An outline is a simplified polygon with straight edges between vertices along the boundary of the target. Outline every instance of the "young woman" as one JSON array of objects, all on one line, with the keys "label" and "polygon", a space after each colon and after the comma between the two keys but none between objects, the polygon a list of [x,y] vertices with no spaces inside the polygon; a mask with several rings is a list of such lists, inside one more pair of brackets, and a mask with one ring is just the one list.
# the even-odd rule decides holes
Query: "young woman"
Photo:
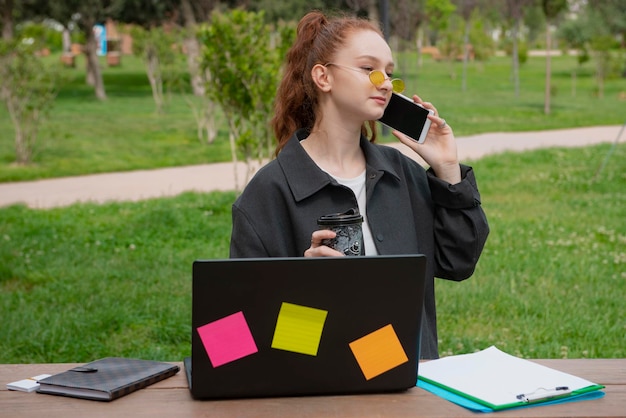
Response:
[{"label": "young woman", "polygon": [[381,117],[393,91],[400,92],[403,88],[403,82],[392,78],[394,66],[391,51],[378,27],[366,20],[349,17],[327,17],[319,12],[310,12],[299,21],[296,39],[287,56],[285,74],[278,91],[272,123],[278,142],[275,159],[259,170],[233,205],[232,211],[233,225],[230,250],[231,258],[256,257],[299,257],[338,256],[342,254],[322,244],[323,239],[333,238],[335,233],[329,230],[318,230],[317,219],[323,215],[342,212],[357,207],[363,216],[365,255],[379,255],[421,253],[427,256],[427,276],[421,352],[423,358],[438,358],[434,282],[434,276],[458,281],[468,278],[473,272],[486,240],[489,230],[472,169],[459,163],[453,131],[432,104],[414,95],[412,100],[435,112],[429,118],[432,124],[424,144],[418,144],[396,130],[392,133],[421,157],[431,167],[427,170],[394,148],[375,144],[375,121]]}]

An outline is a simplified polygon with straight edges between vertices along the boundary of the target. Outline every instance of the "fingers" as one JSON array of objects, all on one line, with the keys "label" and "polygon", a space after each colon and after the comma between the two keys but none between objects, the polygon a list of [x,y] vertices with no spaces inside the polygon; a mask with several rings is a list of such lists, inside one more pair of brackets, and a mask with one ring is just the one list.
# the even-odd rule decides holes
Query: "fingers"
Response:
[{"label": "fingers", "polygon": [[433,111],[435,116],[438,116],[438,112],[436,108],[431,102],[423,101],[418,95],[414,95],[413,98],[414,102],[415,102],[421,105],[425,108]]},{"label": "fingers", "polygon": [[336,234],[333,230],[317,230],[312,233],[311,241],[311,245],[304,253],[304,257],[340,256],[345,255],[323,244],[323,240],[335,238]]},{"label": "fingers", "polygon": [[429,117],[439,129],[443,129],[449,126],[444,118],[440,117],[436,108],[431,102],[426,102],[421,99],[418,95],[414,95],[413,100],[417,103],[421,104],[425,108],[432,110],[434,113],[433,117]]},{"label": "fingers", "polygon": [[344,254],[329,247],[324,245],[316,247],[312,247],[308,249],[304,252],[304,257],[330,257],[345,256]]},{"label": "fingers", "polygon": [[435,123],[438,128],[438,129],[442,130],[449,126],[445,119],[438,116],[435,118],[433,118],[433,122]]}]

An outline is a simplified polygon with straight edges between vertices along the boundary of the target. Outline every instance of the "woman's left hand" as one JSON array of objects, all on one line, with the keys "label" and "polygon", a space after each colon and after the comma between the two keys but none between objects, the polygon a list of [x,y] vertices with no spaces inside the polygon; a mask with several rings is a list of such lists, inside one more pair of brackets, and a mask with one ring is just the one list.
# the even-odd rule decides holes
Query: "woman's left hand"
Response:
[{"label": "woman's left hand", "polygon": [[455,184],[461,181],[459,161],[458,159],[456,142],[451,126],[441,117],[440,117],[437,110],[432,103],[423,101],[419,96],[413,95],[413,101],[434,112],[434,115],[428,115],[431,125],[425,140],[421,145],[395,129],[392,133],[402,142],[417,153],[434,171],[437,177],[450,183]]}]

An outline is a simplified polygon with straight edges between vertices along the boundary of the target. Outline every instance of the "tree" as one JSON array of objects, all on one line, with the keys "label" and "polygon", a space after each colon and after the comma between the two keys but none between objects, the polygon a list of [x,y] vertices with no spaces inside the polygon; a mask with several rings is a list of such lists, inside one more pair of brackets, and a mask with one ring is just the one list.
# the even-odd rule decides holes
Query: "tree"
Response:
[{"label": "tree", "polygon": [[576,55],[577,59],[577,67],[572,70],[571,75],[572,80],[571,85],[571,93],[572,97],[576,97],[577,83],[577,75],[579,67],[586,62],[590,60],[589,47],[589,43],[590,39],[589,32],[585,25],[585,19],[579,18],[568,20],[559,25],[557,36],[562,42],[562,48],[565,52],[568,50],[573,49],[577,51]]},{"label": "tree", "polygon": [[563,11],[567,9],[567,0],[542,0],[542,9],[546,19],[546,74],[545,85],[544,108],[544,114],[550,114],[551,83],[551,59],[552,37],[551,33],[552,31],[552,26],[557,18]]},{"label": "tree", "polygon": [[[133,38],[133,53],[143,59],[157,109],[157,112],[162,111],[165,103],[165,90],[175,88],[184,97],[196,119],[198,138],[201,142],[212,143],[216,136],[214,105],[204,93],[206,78],[200,67],[200,46],[197,36],[197,21],[206,21],[211,11],[220,3],[216,0],[165,0],[149,2],[142,0],[114,0],[109,13],[116,20],[130,25],[130,31]],[[191,88],[195,97],[189,97],[187,81],[178,67],[184,52],[187,59],[187,67]]]},{"label": "tree", "polygon": [[450,17],[449,22],[446,28],[440,32],[437,46],[441,56],[449,65],[451,79],[456,79],[457,76],[454,62],[464,55],[464,45],[464,26],[463,21],[460,15],[455,13]]},{"label": "tree", "polygon": [[165,101],[164,90],[164,86],[169,83],[171,84],[180,72],[176,65],[178,56],[183,54],[178,51],[180,47],[180,40],[179,31],[174,26],[167,29],[163,27],[152,27],[147,29],[141,26],[133,25],[129,30],[133,40],[133,53],[144,61],[146,71],[152,91],[157,113],[162,112]]},{"label": "tree", "polygon": [[200,44],[196,36],[197,26],[196,14],[190,1],[191,0],[181,0],[180,8],[187,34],[184,38],[184,45],[187,52],[187,63],[192,89],[195,96],[204,96],[204,84],[199,65],[200,61]]},{"label": "tree", "polygon": [[209,23],[200,27],[200,38],[203,46],[202,67],[210,76],[205,91],[209,98],[219,104],[222,109],[228,124],[232,160],[235,165],[235,178],[237,189],[240,186],[236,168],[239,154],[243,155],[248,168],[247,176],[251,175],[254,160],[261,160],[270,156],[272,140],[268,124],[273,107],[273,101],[280,77],[281,64],[287,47],[294,34],[294,29],[290,27],[279,28],[278,32],[264,22],[263,13],[246,12],[239,8],[225,13],[214,12]]},{"label": "tree", "polygon": [[84,49],[87,64],[86,81],[89,85],[93,86],[96,98],[102,100],[106,100],[106,92],[97,52],[98,47],[94,27],[98,23],[103,23],[110,14],[110,10],[113,0],[58,0],[60,1],[42,2],[35,5],[39,14],[45,16],[50,17],[67,27],[76,25],[83,34],[85,38],[86,42]]},{"label": "tree", "polygon": [[[415,46],[417,51],[417,65],[421,66],[421,52],[423,41],[423,28],[425,20],[424,7],[424,1],[406,0],[398,0],[389,11],[391,31],[400,41],[409,42],[415,42]],[[399,61],[401,73],[403,72],[402,61]],[[397,59],[401,59],[401,55],[398,55]],[[399,49],[402,49],[402,44]]]},{"label": "tree", "polygon": [[470,51],[470,41],[471,19],[474,11],[478,5],[478,0],[457,0],[457,8],[464,21],[463,50],[463,64],[462,87],[462,91],[466,90],[467,69]]},{"label": "tree", "polygon": [[[334,0],[285,0],[281,1],[271,0],[230,0],[229,5],[231,8],[236,6],[244,8],[247,10],[257,12],[263,12],[267,23],[288,22],[297,22],[308,12],[315,9],[327,12],[332,12],[339,11],[357,16],[366,16],[374,21],[379,21],[379,16],[378,7],[383,5],[384,0],[344,0],[340,1]],[[398,2],[394,0],[394,7],[396,7]]]},{"label": "tree", "polygon": [[503,11],[506,19],[513,22],[512,23],[513,30],[511,35],[513,48],[512,49],[512,76],[515,88],[515,96],[519,97],[520,90],[519,69],[519,55],[518,46],[520,27],[524,14],[524,8],[533,2],[533,0],[506,0]]},{"label": "tree", "polygon": [[[623,50],[626,46],[626,2],[619,0],[589,0],[588,2],[586,15],[588,20],[586,24],[590,32],[590,45],[596,64],[596,77],[598,85],[598,96],[603,98],[604,92],[604,80],[613,74],[617,75],[621,71],[621,76],[626,78],[626,63]],[[617,63],[611,52],[622,48],[621,59],[621,63]]]},{"label": "tree", "polygon": [[449,0],[426,0],[425,7],[425,14],[428,18],[428,22],[429,28],[433,33],[431,41],[432,44],[436,44],[435,40],[439,31],[444,30],[448,27],[449,19],[456,9],[455,5]]},{"label": "tree", "polygon": [[18,39],[10,41],[0,41],[0,98],[6,106],[15,130],[15,141],[16,163],[21,164],[27,164],[31,162],[32,156],[37,143],[39,128],[44,121],[56,95],[57,88],[55,73],[35,55],[35,44],[29,45]]},{"label": "tree", "polygon": [[[612,51],[622,49],[626,46],[626,4],[620,0],[608,0],[602,1],[590,0],[581,4],[581,7],[577,9],[577,19],[570,19],[560,26],[559,34],[569,47],[578,50],[579,64],[592,57],[596,67],[595,74],[597,85],[597,97],[604,97],[604,81],[606,77],[620,74],[619,64],[613,56]],[[622,60],[621,67],[622,76],[626,76],[626,69]]]},{"label": "tree", "polygon": [[0,0],[0,19],[2,30],[2,39],[9,42],[13,37],[13,0]]},{"label": "tree", "polygon": [[115,20],[129,24],[125,30],[129,32],[133,40],[133,54],[143,60],[155,103],[157,113],[162,112],[165,100],[164,95],[164,84],[171,79],[176,60],[176,48],[179,42],[178,31],[172,21],[172,17],[175,4],[169,1],[147,2],[140,0],[115,0],[108,11]]},{"label": "tree", "polygon": [[208,21],[211,12],[217,5],[217,1],[213,0],[192,1],[188,0],[181,0],[180,9],[184,27],[184,38],[183,43],[187,58],[187,66],[192,90],[194,97],[189,97],[183,92],[187,103],[192,111],[196,122],[198,139],[209,144],[213,143],[217,135],[216,118],[215,114],[216,103],[205,94],[205,86],[208,80],[208,71],[203,71],[200,65],[201,59],[201,46],[197,35],[198,31],[198,21]]},{"label": "tree", "polygon": [[164,84],[168,76],[168,70],[176,60],[174,48],[178,41],[176,28],[172,23],[174,12],[176,5],[176,0],[161,0],[157,2],[147,2],[143,0],[113,0],[107,11],[111,18],[130,25],[126,28],[133,40],[133,54],[141,58],[145,65],[147,75],[150,83],[157,112],[161,112],[164,104]]},{"label": "tree", "polygon": [[[190,75],[191,86],[195,95],[203,96],[203,83],[199,71],[199,45],[196,35],[197,20],[207,20],[209,13],[217,4],[217,0],[202,0],[198,1],[184,0],[164,0],[147,2],[143,0],[114,0],[110,10],[111,17],[118,21],[143,28],[146,32],[150,32],[155,28],[165,26],[180,25],[186,29],[182,33],[183,49],[187,56],[188,71]],[[145,38],[145,34],[138,29],[140,37]],[[155,40],[155,33],[150,37]]]}]

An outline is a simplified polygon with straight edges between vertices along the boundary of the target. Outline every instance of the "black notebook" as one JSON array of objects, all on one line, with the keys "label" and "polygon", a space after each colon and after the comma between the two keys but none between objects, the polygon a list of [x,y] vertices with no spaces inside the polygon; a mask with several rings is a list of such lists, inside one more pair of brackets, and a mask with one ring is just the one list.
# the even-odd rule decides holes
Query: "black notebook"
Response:
[{"label": "black notebook", "polygon": [[174,375],[180,370],[179,366],[164,362],[137,359],[117,358],[112,357],[98,360],[43,379],[37,382],[41,385],[37,392],[42,393],[102,401],[110,401],[128,394]]}]

